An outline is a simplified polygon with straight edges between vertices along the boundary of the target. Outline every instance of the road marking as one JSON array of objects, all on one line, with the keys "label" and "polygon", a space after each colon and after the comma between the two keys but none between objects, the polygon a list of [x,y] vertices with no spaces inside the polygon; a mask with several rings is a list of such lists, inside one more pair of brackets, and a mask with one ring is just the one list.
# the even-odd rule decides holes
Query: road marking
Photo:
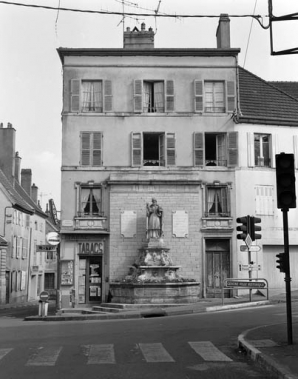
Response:
[{"label": "road marking", "polygon": [[141,350],[146,361],[147,362],[175,362],[173,358],[171,356],[164,348],[161,343],[140,343],[139,346]]},{"label": "road marking", "polygon": [[88,359],[87,364],[115,364],[114,344],[100,344],[98,345],[88,345],[83,348],[87,349],[87,353]]},{"label": "road marking", "polygon": [[195,342],[188,342],[189,344],[195,351],[198,354],[206,361],[232,361],[232,360],[215,347],[210,341],[199,341]]},{"label": "road marking", "polygon": [[54,366],[62,349],[62,347],[39,347],[38,349],[31,358],[27,361],[26,366]]},{"label": "road marking", "polygon": [[4,348],[0,349],[0,360],[11,351],[14,349],[11,348]]}]

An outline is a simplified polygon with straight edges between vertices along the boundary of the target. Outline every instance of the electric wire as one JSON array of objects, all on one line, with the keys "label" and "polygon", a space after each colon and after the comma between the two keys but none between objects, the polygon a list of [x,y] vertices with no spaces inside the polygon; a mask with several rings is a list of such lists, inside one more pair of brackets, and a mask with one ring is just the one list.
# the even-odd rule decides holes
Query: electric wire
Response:
[{"label": "electric wire", "polygon": [[[252,18],[250,28],[247,44],[245,54],[243,66],[244,69],[245,67],[246,59],[249,45],[250,41],[250,40],[252,29],[253,22],[254,18]],[[259,0],[255,0],[254,11],[253,9],[253,14],[255,14],[256,7],[257,5],[257,1]]]}]

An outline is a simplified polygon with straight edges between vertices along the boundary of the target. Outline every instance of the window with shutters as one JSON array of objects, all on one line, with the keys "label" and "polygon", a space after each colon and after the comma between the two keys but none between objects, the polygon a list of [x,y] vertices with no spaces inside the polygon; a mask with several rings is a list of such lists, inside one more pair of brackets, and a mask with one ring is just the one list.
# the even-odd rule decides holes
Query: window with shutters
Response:
[{"label": "window with shutters", "polygon": [[229,217],[230,215],[229,203],[228,194],[228,187],[226,186],[212,185],[214,186],[206,186],[206,206],[205,217]]},{"label": "window with shutters", "polygon": [[255,187],[255,211],[257,215],[274,215],[274,190],[273,186],[263,185],[259,185]]},{"label": "window with shutters", "polygon": [[234,167],[238,165],[238,132],[230,132],[228,133],[194,133],[194,166],[213,166]]},{"label": "window with shutters", "polygon": [[174,111],[174,83],[172,80],[164,81],[159,80],[154,81],[140,80],[134,80],[134,112],[139,113],[159,113],[170,112]]},{"label": "window with shutters", "polygon": [[254,150],[255,166],[271,167],[270,150],[270,135],[268,134],[254,134]]},{"label": "window with shutters", "polygon": [[176,154],[175,150],[176,142],[174,133],[153,133],[142,132],[138,133],[132,133],[132,166],[176,166]]},{"label": "window with shutters", "polygon": [[81,157],[80,164],[83,166],[102,166],[102,133],[98,132],[81,132]]},{"label": "window with shutters", "polygon": [[80,197],[79,204],[80,208],[78,212],[78,216],[80,217],[89,216],[102,216],[102,212],[101,210],[102,206],[101,195],[102,195],[101,186],[96,185],[98,186],[91,184],[93,185],[81,185],[80,190]]},{"label": "window with shutters", "polygon": [[208,113],[220,113],[233,112],[236,107],[236,92],[235,85],[234,81],[210,81],[194,80],[194,106],[195,112]]},{"label": "window with shutters", "polygon": [[70,83],[70,112],[96,113],[111,112],[113,109],[113,105],[112,80],[87,80],[73,79]]}]

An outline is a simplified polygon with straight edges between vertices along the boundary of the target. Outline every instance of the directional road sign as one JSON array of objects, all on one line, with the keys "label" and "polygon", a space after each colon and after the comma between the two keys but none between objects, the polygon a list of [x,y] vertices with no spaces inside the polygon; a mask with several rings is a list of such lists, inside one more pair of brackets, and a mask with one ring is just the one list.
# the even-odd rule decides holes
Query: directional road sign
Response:
[{"label": "directional road sign", "polygon": [[249,246],[249,247],[245,245],[241,245],[240,247],[240,251],[244,251],[259,252],[261,250],[261,246],[257,245],[253,245]]}]

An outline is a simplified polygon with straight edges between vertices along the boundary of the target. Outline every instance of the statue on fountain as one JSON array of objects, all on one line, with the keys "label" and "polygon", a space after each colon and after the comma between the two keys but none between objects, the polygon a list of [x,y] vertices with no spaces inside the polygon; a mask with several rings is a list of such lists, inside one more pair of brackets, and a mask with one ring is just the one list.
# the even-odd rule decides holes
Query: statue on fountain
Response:
[{"label": "statue on fountain", "polygon": [[152,198],[152,202],[150,206],[148,203],[146,204],[147,218],[147,237],[148,239],[153,238],[158,239],[162,237],[162,225],[163,211],[161,207],[157,204],[157,200],[154,198]]}]

